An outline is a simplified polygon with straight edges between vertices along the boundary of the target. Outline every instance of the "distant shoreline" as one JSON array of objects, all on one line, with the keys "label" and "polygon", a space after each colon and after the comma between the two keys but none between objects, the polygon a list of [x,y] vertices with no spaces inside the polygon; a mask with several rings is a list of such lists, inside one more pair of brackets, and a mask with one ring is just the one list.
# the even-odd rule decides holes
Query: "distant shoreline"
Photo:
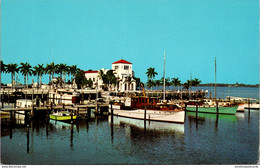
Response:
[{"label": "distant shoreline", "polygon": [[[255,88],[259,87],[259,84],[229,84],[217,83],[216,86],[219,87],[255,87]],[[210,86],[214,87],[215,85],[215,83],[207,83],[205,84],[200,84],[197,86]]]}]

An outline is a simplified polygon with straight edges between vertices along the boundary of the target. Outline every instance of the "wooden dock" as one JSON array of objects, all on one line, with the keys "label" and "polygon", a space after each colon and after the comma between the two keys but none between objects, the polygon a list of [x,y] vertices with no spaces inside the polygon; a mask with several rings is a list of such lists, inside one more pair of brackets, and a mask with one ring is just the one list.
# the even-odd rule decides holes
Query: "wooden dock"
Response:
[{"label": "wooden dock", "polygon": [[184,123],[185,119],[185,111],[177,111],[179,112],[171,111],[164,111],[148,110],[144,111],[146,110],[125,110],[113,109],[113,114],[118,116],[130,118],[137,119],[145,120],[149,121],[159,121],[163,122],[180,123]]},{"label": "wooden dock", "polygon": [[93,104],[85,105],[67,106],[63,105],[53,106],[52,104],[43,107],[39,107],[31,106],[33,107],[13,108],[2,108],[0,111],[2,116],[3,115],[7,115],[9,114],[11,119],[15,119],[15,114],[20,114],[22,115],[34,117],[39,111],[44,112],[44,115],[48,118],[51,111],[56,110],[65,110],[75,114],[75,115],[80,116],[90,116],[90,111],[91,109],[95,109],[95,114],[103,114],[104,109],[107,109],[108,112],[108,104]]}]

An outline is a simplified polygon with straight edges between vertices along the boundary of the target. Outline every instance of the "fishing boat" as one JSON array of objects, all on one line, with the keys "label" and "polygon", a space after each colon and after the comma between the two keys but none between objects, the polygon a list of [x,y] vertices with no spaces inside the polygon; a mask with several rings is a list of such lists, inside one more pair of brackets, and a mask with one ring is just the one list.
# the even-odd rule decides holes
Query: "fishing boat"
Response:
[{"label": "fishing boat", "polygon": [[72,115],[71,117],[71,113],[70,113],[66,111],[62,111],[60,112],[59,112],[52,114],[49,115],[50,119],[58,121],[69,121],[74,120],[78,117],[76,115]]}]

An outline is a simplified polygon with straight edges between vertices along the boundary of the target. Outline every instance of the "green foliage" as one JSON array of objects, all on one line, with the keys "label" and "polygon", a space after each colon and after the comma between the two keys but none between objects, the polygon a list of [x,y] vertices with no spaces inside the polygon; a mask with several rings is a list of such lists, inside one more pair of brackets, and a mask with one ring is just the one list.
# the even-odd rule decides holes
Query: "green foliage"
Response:
[{"label": "green foliage", "polygon": [[147,87],[151,88],[152,91],[152,87],[156,86],[155,81],[151,79],[148,79],[147,84],[146,82]]},{"label": "green foliage", "polygon": [[88,84],[87,80],[85,76],[85,74],[83,70],[78,71],[75,75],[75,81],[77,85],[77,88],[80,89],[84,86]]},{"label": "green foliage", "polygon": [[156,76],[154,75],[159,75],[157,74],[159,73],[155,72],[155,68],[149,67],[151,68],[148,68],[146,73],[148,78],[148,79],[152,79]]}]

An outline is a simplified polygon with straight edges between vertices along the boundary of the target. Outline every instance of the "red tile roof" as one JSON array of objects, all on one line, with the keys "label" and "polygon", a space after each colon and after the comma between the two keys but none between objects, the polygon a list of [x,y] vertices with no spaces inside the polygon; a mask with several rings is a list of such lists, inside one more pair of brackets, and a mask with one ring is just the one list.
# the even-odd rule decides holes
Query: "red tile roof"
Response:
[{"label": "red tile roof", "polygon": [[98,73],[98,71],[97,71],[87,70],[89,71],[84,71],[84,73]]},{"label": "red tile roof", "polygon": [[126,64],[133,64],[123,59],[120,60],[113,63],[111,64],[121,64],[119,63]]}]

